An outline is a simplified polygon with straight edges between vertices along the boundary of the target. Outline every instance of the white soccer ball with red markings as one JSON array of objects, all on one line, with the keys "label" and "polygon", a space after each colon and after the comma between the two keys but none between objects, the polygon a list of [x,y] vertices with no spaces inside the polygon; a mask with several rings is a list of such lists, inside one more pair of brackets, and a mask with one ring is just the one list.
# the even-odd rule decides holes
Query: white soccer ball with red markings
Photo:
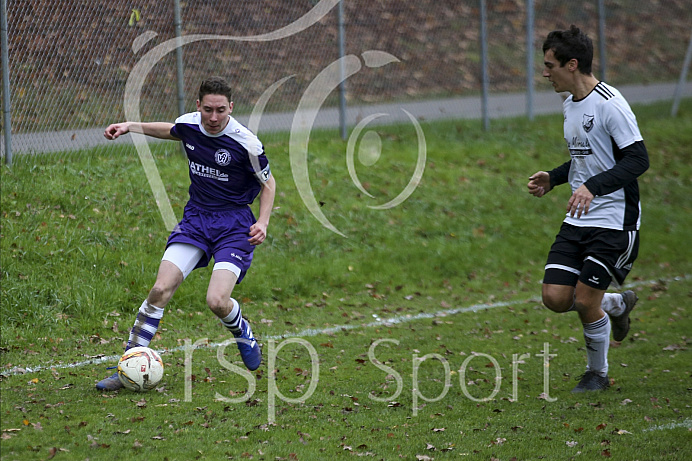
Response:
[{"label": "white soccer ball with red markings", "polygon": [[147,347],[135,347],[126,351],[120,359],[117,368],[117,372],[119,379],[125,388],[137,392],[146,392],[156,387],[162,381],[164,368],[163,363],[158,353]]}]

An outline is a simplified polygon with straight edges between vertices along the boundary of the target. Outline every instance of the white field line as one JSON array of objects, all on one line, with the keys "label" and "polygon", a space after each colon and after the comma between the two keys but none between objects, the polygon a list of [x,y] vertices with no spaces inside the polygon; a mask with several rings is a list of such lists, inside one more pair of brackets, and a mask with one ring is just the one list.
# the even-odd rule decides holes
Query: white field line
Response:
[{"label": "white field line", "polygon": [[[539,303],[540,299],[533,297],[527,299],[504,302],[475,304],[470,306],[443,310],[432,313],[421,313],[414,315],[399,316],[383,319],[374,314],[375,321],[356,325],[340,325],[322,329],[306,329],[299,332],[293,332],[277,335],[264,336],[262,340],[280,340],[290,338],[299,338],[312,337],[324,334],[329,335],[348,330],[361,329],[406,323],[424,319],[443,317],[465,313],[523,304],[531,302]],[[106,362],[118,362],[120,355],[102,356],[78,362],[66,364],[60,363],[51,365],[47,364],[30,367],[16,366],[7,371],[0,372],[0,377],[5,378],[12,376],[36,373],[45,370],[79,368],[88,365],[96,365]],[[634,282],[627,284],[625,288],[630,288],[653,285],[661,282],[668,283],[692,279],[692,274],[668,279],[664,279]],[[187,346],[177,346],[179,347],[156,351],[162,354],[166,354],[184,351]],[[209,343],[195,347],[216,348],[229,343],[227,341],[222,343]]]},{"label": "white field line", "polygon": [[669,430],[679,428],[686,428],[692,430],[692,419],[687,417],[684,421],[655,426],[642,430],[646,432],[658,430]]}]

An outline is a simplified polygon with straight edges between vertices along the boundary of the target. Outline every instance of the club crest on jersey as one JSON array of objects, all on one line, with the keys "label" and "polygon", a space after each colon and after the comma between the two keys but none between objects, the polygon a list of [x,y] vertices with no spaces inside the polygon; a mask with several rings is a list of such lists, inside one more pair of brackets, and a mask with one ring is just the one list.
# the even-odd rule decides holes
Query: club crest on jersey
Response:
[{"label": "club crest on jersey", "polygon": [[594,124],[594,115],[591,115],[583,114],[583,127],[586,132],[588,132],[593,128]]},{"label": "club crest on jersey", "polygon": [[232,159],[230,154],[227,150],[223,149],[220,149],[215,152],[215,160],[218,165],[222,166],[226,166],[230,164]]}]

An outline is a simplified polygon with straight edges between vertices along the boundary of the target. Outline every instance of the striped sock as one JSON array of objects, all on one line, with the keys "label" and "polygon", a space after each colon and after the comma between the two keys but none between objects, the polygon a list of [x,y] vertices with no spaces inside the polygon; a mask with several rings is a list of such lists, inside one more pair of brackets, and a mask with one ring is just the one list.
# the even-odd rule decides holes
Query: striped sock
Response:
[{"label": "striped sock", "polygon": [[238,302],[233,298],[231,298],[232,306],[231,311],[227,317],[220,319],[222,324],[235,336],[239,336],[242,332],[241,327],[242,313]]},{"label": "striped sock", "polygon": [[587,353],[587,371],[591,371],[596,372],[603,377],[607,376],[608,368],[608,361],[607,357],[608,353],[611,328],[610,320],[608,315],[604,315],[604,317],[595,322],[587,324],[583,324]]},{"label": "striped sock", "polygon": [[126,348],[126,350],[138,346],[148,347],[158,328],[161,319],[163,315],[164,309],[151,305],[145,300],[139,309],[135,322],[131,330]]}]

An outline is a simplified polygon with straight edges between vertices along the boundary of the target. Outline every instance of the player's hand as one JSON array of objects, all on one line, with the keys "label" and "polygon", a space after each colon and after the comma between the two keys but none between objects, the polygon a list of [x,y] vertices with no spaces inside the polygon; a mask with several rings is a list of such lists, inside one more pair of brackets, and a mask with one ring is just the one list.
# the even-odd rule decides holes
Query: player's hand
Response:
[{"label": "player's hand", "polygon": [[107,127],[104,133],[105,138],[109,140],[113,140],[124,134],[129,133],[129,125],[126,121],[122,123],[112,124]]},{"label": "player's hand", "polygon": [[567,212],[573,217],[581,218],[582,214],[587,215],[588,213],[590,204],[594,197],[594,195],[590,192],[586,186],[582,184],[573,194],[570,199],[567,206]]},{"label": "player's hand", "polygon": [[266,239],[267,233],[267,225],[262,223],[257,222],[251,226],[249,233],[250,237],[247,241],[252,245],[258,245],[262,243]]},{"label": "player's hand", "polygon": [[550,176],[548,172],[540,171],[529,177],[529,182],[527,185],[529,193],[537,197],[541,197],[551,190],[550,181]]}]

